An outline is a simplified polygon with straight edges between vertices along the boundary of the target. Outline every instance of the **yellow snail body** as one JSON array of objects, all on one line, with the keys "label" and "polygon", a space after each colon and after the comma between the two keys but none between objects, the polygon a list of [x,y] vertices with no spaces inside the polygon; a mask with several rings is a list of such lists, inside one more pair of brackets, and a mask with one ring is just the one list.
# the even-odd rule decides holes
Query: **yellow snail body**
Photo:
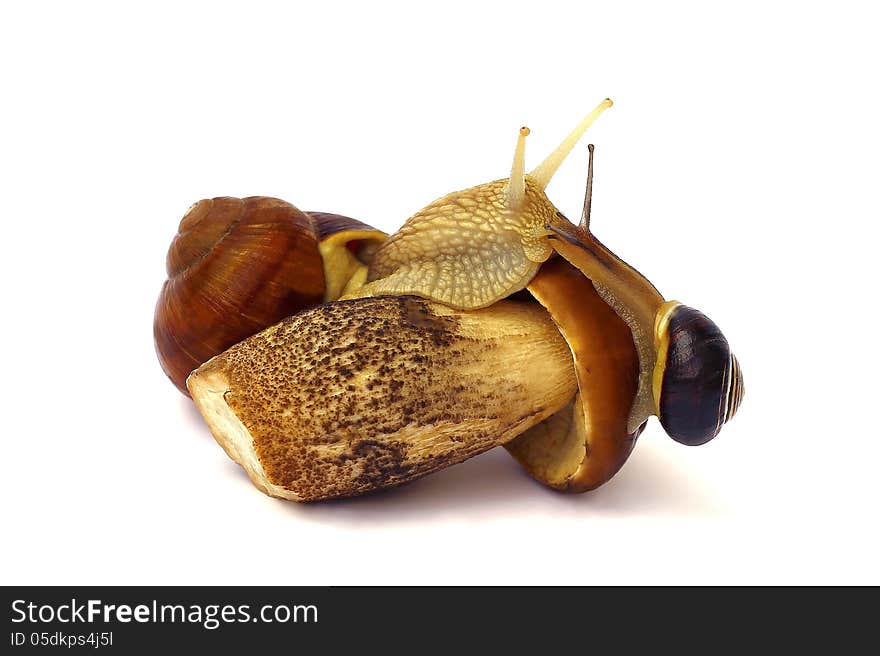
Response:
[{"label": "yellow snail body", "polygon": [[459,309],[480,309],[525,288],[553,251],[547,226],[561,224],[564,219],[547,197],[544,190],[559,166],[584,132],[611,103],[607,98],[583,120],[551,155],[529,174],[525,172],[525,140],[529,133],[528,128],[520,128],[510,178],[498,180],[444,196],[412,216],[377,252],[369,268],[368,284],[356,293],[360,295],[409,294],[423,296]]},{"label": "yellow snail body", "polygon": [[188,210],[169,249],[167,259],[168,277],[160,293],[154,316],[154,343],[163,371],[181,392],[188,393],[184,382],[191,371],[234,344],[303,309],[338,298],[350,278],[365,264],[385,235],[353,219],[325,213],[306,213],[281,200],[267,197],[234,198],[222,197],[198,201]]},{"label": "yellow snail body", "polygon": [[628,434],[635,435],[650,415],[658,415],[665,430],[676,440],[686,444],[702,444],[716,435],[722,424],[733,416],[742,398],[743,384],[740,369],[719,329],[706,316],[675,302],[667,303],[652,283],[599,242],[589,230],[589,210],[592,182],[592,145],[584,213],[577,227],[555,208],[543,191],[557,169],[598,115],[613,103],[607,99],[583,119],[554,152],[529,174],[525,173],[525,141],[529,128],[520,128],[510,177],[447,195],[414,215],[378,249],[368,270],[367,283],[354,295],[413,294],[461,309],[483,308],[528,286],[543,263],[556,251],[591,281],[597,293],[629,327],[639,358],[638,386],[632,402],[627,423]]}]

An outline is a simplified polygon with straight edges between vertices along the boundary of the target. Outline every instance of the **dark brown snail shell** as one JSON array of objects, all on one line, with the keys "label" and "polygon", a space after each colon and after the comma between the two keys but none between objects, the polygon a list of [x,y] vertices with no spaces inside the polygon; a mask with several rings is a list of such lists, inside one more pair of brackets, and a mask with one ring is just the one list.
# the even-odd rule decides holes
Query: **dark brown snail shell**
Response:
[{"label": "dark brown snail shell", "polygon": [[742,376],[737,360],[730,350],[728,342],[716,324],[698,310],[679,304],[673,310],[668,321],[665,367],[663,371],[659,402],[659,419],[666,432],[675,440],[686,445],[701,445],[715,437],[724,423],[733,417],[741,402],[744,390]]},{"label": "dark brown snail shell", "polygon": [[194,369],[231,346],[293,314],[324,301],[329,276],[337,289],[343,287],[346,281],[337,280],[336,265],[328,272],[320,246],[327,237],[334,235],[333,245],[342,244],[347,253],[333,258],[334,262],[357,258],[366,243],[383,240],[384,234],[348,217],[321,213],[312,216],[279,199],[267,197],[232,198],[222,197],[200,201],[193,205],[182,219],[167,256],[168,277],[161,290],[154,317],[154,340],[160,363],[167,376],[184,394],[188,394],[184,381]]},{"label": "dark brown snail shell", "polygon": [[[380,233],[376,229],[353,218],[337,214],[324,212],[308,211],[306,214],[312,219],[320,242],[329,237],[345,231],[361,230],[376,233]],[[350,245],[351,250],[356,250],[365,245],[358,242],[352,241]]]}]

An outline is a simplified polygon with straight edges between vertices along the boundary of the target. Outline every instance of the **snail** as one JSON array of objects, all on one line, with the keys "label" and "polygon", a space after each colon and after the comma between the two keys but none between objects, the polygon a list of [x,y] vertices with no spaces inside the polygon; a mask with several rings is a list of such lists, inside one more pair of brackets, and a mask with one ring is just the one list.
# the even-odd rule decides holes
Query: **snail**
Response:
[{"label": "snail", "polygon": [[531,131],[526,127],[520,128],[510,177],[449,194],[435,201],[415,214],[377,250],[368,270],[367,284],[358,291],[358,295],[415,294],[461,309],[476,309],[488,306],[523,289],[553,252],[548,226],[564,226],[566,221],[543,192],[554,174],[584,132],[612,102],[607,98],[583,119],[554,152],[529,174],[525,173],[525,140]]},{"label": "snail", "polygon": [[368,262],[377,245],[384,239],[385,234],[348,217],[318,212],[306,213],[281,200],[267,197],[232,198],[222,197],[198,201],[188,210],[169,249],[166,262],[168,277],[160,293],[154,316],[155,347],[164,372],[179,390],[188,395],[185,381],[190,372],[234,344],[303,309],[338,298],[349,281]]},{"label": "snail", "polygon": [[615,255],[591,234],[589,220],[592,186],[593,148],[590,154],[586,197],[580,225],[573,225],[551,202],[543,190],[586,130],[612,103],[608,98],[591,111],[539,166],[525,174],[525,140],[530,130],[524,126],[519,132],[510,177],[449,194],[416,213],[378,248],[367,271],[366,284],[347,295],[413,294],[460,309],[484,308],[527,287],[543,264],[556,252],[590,280],[598,294],[628,326],[639,357],[638,385],[628,415],[627,434],[636,434],[649,416],[657,414],[666,433],[683,444],[698,445],[712,439],[735,413],[743,396],[743,381],[739,366],[719,328],[703,314],[675,301],[667,302],[645,277]]},{"label": "snail", "polygon": [[578,225],[548,225],[554,249],[592,281],[597,292],[629,326],[638,352],[640,365],[639,386],[629,417],[628,428],[633,432],[651,415],[657,415],[666,433],[680,443],[693,446],[706,443],[718,434],[723,424],[733,417],[742,401],[744,390],[742,373],[726,339],[716,324],[702,313],[677,301],[666,301],[645,277],[614,254],[593,236],[590,230],[590,217],[594,148],[590,144],[587,184],[583,211]]}]

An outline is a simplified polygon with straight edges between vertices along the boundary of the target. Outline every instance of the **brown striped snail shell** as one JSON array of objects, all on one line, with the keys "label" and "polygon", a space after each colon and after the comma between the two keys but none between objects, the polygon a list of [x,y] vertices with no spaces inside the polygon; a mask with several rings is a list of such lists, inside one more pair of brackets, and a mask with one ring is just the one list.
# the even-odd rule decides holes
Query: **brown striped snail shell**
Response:
[{"label": "brown striped snail shell", "polygon": [[305,213],[285,201],[268,197],[231,198],[222,197],[197,201],[182,219],[166,259],[168,278],[161,289],[154,317],[154,341],[159,361],[168,378],[186,395],[185,379],[194,369],[236,343],[301,310],[338,297],[350,279],[366,262],[385,234],[351,218],[325,213]]}]

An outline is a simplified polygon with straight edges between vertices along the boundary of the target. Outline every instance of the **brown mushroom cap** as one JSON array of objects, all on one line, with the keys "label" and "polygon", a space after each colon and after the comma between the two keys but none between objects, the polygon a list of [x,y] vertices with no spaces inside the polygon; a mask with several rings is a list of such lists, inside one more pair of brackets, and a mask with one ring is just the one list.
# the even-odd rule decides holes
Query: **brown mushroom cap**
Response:
[{"label": "brown mushroom cap", "polygon": [[639,361],[629,327],[599,296],[589,279],[561,257],[545,263],[527,288],[534,296],[546,308],[569,345],[574,361],[579,391],[567,407],[529,430],[505,446],[535,479],[558,490],[569,492],[582,492],[596,488],[611,478],[625,462],[643,425],[634,432],[627,431],[627,419],[638,387]]}]

